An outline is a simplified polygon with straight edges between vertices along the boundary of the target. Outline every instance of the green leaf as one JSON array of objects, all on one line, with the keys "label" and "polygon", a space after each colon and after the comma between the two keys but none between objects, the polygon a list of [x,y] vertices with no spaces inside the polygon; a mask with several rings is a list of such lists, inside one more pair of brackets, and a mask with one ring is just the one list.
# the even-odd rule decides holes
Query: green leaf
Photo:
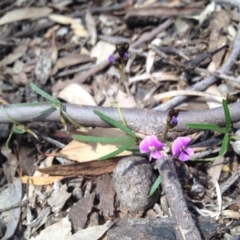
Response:
[{"label": "green leaf", "polygon": [[72,138],[78,141],[92,142],[97,143],[119,143],[128,141],[131,139],[128,137],[119,137],[115,138],[109,137],[100,137],[90,136],[76,135],[72,135]]},{"label": "green leaf", "polygon": [[217,125],[213,124],[198,124],[192,123],[188,123],[187,122],[186,127],[194,129],[203,130],[207,130],[216,131],[222,133],[226,133],[226,130],[222,128]]},{"label": "green leaf", "polygon": [[26,131],[22,129],[15,126],[13,128],[13,132],[19,134],[24,134]]},{"label": "green leaf", "polygon": [[225,127],[227,132],[230,132],[231,128],[231,118],[229,110],[228,105],[225,99],[223,99],[222,102],[223,107],[224,111],[225,119]]},{"label": "green leaf", "polygon": [[150,190],[149,195],[150,196],[152,196],[155,192],[159,186],[161,184],[162,180],[161,176],[159,175],[157,179],[155,181]]},{"label": "green leaf", "polygon": [[133,140],[135,139],[131,139],[129,142],[124,145],[120,147],[116,150],[108,154],[103,156],[104,157],[99,158],[99,160],[104,160],[117,156],[117,155],[131,147],[135,141]]},{"label": "green leaf", "polygon": [[30,83],[30,85],[34,91],[35,91],[42,96],[50,101],[51,103],[56,104],[61,104],[61,102],[56,98],[50,95],[35,85],[36,84]]},{"label": "green leaf", "polygon": [[141,154],[140,150],[137,148],[138,149],[134,148],[131,148],[127,150],[135,154]]},{"label": "green leaf", "polygon": [[94,110],[94,113],[98,116],[103,120],[111,125],[112,125],[117,128],[118,128],[123,131],[130,136],[135,139],[136,137],[135,133],[130,129],[126,126],[115,120],[96,110]]},{"label": "green leaf", "polygon": [[74,120],[63,110],[61,110],[62,114],[66,117],[68,121],[76,127],[83,127],[79,124]]},{"label": "green leaf", "polygon": [[14,124],[11,128],[8,138],[6,142],[6,148],[9,149],[9,143],[11,139],[14,132],[15,125],[14,127]]},{"label": "green leaf", "polygon": [[222,144],[219,152],[219,156],[223,156],[226,152],[228,147],[229,139],[229,134],[226,133],[224,136],[223,141],[222,139]]}]

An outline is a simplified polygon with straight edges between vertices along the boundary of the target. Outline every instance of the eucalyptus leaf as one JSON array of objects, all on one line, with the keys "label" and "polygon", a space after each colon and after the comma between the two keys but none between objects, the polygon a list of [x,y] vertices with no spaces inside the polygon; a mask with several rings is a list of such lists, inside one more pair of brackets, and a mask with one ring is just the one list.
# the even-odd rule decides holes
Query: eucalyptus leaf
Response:
[{"label": "eucalyptus leaf", "polygon": [[116,156],[122,152],[130,148],[133,144],[135,142],[134,139],[131,139],[129,142],[124,145],[120,147],[116,150],[108,154],[103,156],[104,157],[99,158],[99,160],[105,160]]},{"label": "eucalyptus leaf", "polygon": [[135,133],[130,129],[126,126],[115,120],[96,110],[94,110],[94,113],[98,116],[103,120],[111,125],[112,125],[117,128],[118,128],[123,131],[130,136],[135,139],[136,137]]},{"label": "eucalyptus leaf", "polygon": [[159,175],[157,179],[155,181],[150,190],[149,195],[150,196],[152,196],[158,188],[162,181],[162,179],[160,175]]},{"label": "eucalyptus leaf", "polygon": [[188,123],[187,122],[186,127],[194,129],[202,130],[206,130],[215,131],[222,133],[226,133],[226,130],[222,128],[217,125],[213,124],[202,124]]},{"label": "eucalyptus leaf", "polygon": [[118,143],[127,142],[132,139],[128,137],[118,137],[114,138],[110,137],[100,137],[90,136],[76,135],[72,135],[72,138],[78,141],[92,142],[95,143]]},{"label": "eucalyptus leaf", "polygon": [[231,118],[229,110],[228,105],[225,99],[223,99],[222,102],[223,107],[224,111],[225,119],[225,127],[227,132],[229,133],[231,130]]}]

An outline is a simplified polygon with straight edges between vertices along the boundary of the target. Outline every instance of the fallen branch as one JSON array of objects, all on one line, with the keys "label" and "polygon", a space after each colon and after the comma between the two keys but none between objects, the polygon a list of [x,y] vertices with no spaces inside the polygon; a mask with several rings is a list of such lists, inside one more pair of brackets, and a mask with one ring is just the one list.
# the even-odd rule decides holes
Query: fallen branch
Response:
[{"label": "fallen branch", "polygon": [[[140,135],[148,135],[153,134],[161,137],[161,135],[165,128],[166,117],[168,112],[164,112],[152,110],[132,108],[123,108],[122,111],[124,117],[129,127],[134,131]],[[5,109],[11,118],[20,123],[41,122],[53,122],[57,121],[60,122],[59,112],[54,109],[44,112],[45,110],[49,109],[52,105],[48,103],[39,104],[39,103],[33,106],[25,105],[11,105],[5,106]],[[207,123],[216,124],[220,126],[224,126],[225,122],[224,112],[222,107],[198,111],[189,111],[191,112],[180,111],[178,118],[178,125],[174,128],[170,130],[168,135],[171,137],[175,137],[184,134],[191,133],[193,130],[185,128],[186,123]],[[98,116],[93,113],[93,110],[97,110],[116,120],[121,121],[118,113],[117,108],[108,107],[86,106],[82,106],[71,104],[63,104],[63,108],[70,117],[81,125],[96,127],[110,127],[106,123],[101,120]],[[240,102],[229,104],[230,115],[233,123],[240,121],[240,112],[237,110],[240,109]],[[11,121],[6,114],[3,108],[0,108],[0,123],[11,123]]]}]

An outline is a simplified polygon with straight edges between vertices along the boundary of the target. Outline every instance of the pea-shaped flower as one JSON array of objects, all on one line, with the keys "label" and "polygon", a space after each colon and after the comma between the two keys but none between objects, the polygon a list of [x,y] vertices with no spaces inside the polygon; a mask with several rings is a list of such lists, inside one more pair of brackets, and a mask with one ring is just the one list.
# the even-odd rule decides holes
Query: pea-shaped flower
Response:
[{"label": "pea-shaped flower", "polygon": [[115,59],[114,60],[114,55],[112,53],[110,56],[109,54],[108,60],[109,64],[113,64]]},{"label": "pea-shaped flower", "polygon": [[152,135],[153,136],[148,136],[143,139],[140,143],[139,145],[139,149],[141,153],[150,153],[149,160],[150,161],[153,159],[151,158],[159,159],[163,157],[163,153],[162,155],[161,151],[165,145],[158,140],[156,136]]},{"label": "pea-shaped flower", "polygon": [[191,141],[191,138],[187,137],[179,137],[175,139],[172,144],[172,153],[173,157],[177,157],[180,161],[185,161],[189,160],[192,155],[194,154],[194,150],[191,148],[187,147]]}]

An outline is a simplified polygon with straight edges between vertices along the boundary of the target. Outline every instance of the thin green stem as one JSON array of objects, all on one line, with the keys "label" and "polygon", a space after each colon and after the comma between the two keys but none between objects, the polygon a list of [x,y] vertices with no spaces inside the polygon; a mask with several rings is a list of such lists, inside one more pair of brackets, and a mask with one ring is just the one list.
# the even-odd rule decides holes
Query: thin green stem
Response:
[{"label": "thin green stem", "polygon": [[117,98],[117,97],[122,83],[124,70],[124,66],[122,63],[120,66],[119,73],[120,71],[120,76],[117,89],[114,100],[115,103]]}]

